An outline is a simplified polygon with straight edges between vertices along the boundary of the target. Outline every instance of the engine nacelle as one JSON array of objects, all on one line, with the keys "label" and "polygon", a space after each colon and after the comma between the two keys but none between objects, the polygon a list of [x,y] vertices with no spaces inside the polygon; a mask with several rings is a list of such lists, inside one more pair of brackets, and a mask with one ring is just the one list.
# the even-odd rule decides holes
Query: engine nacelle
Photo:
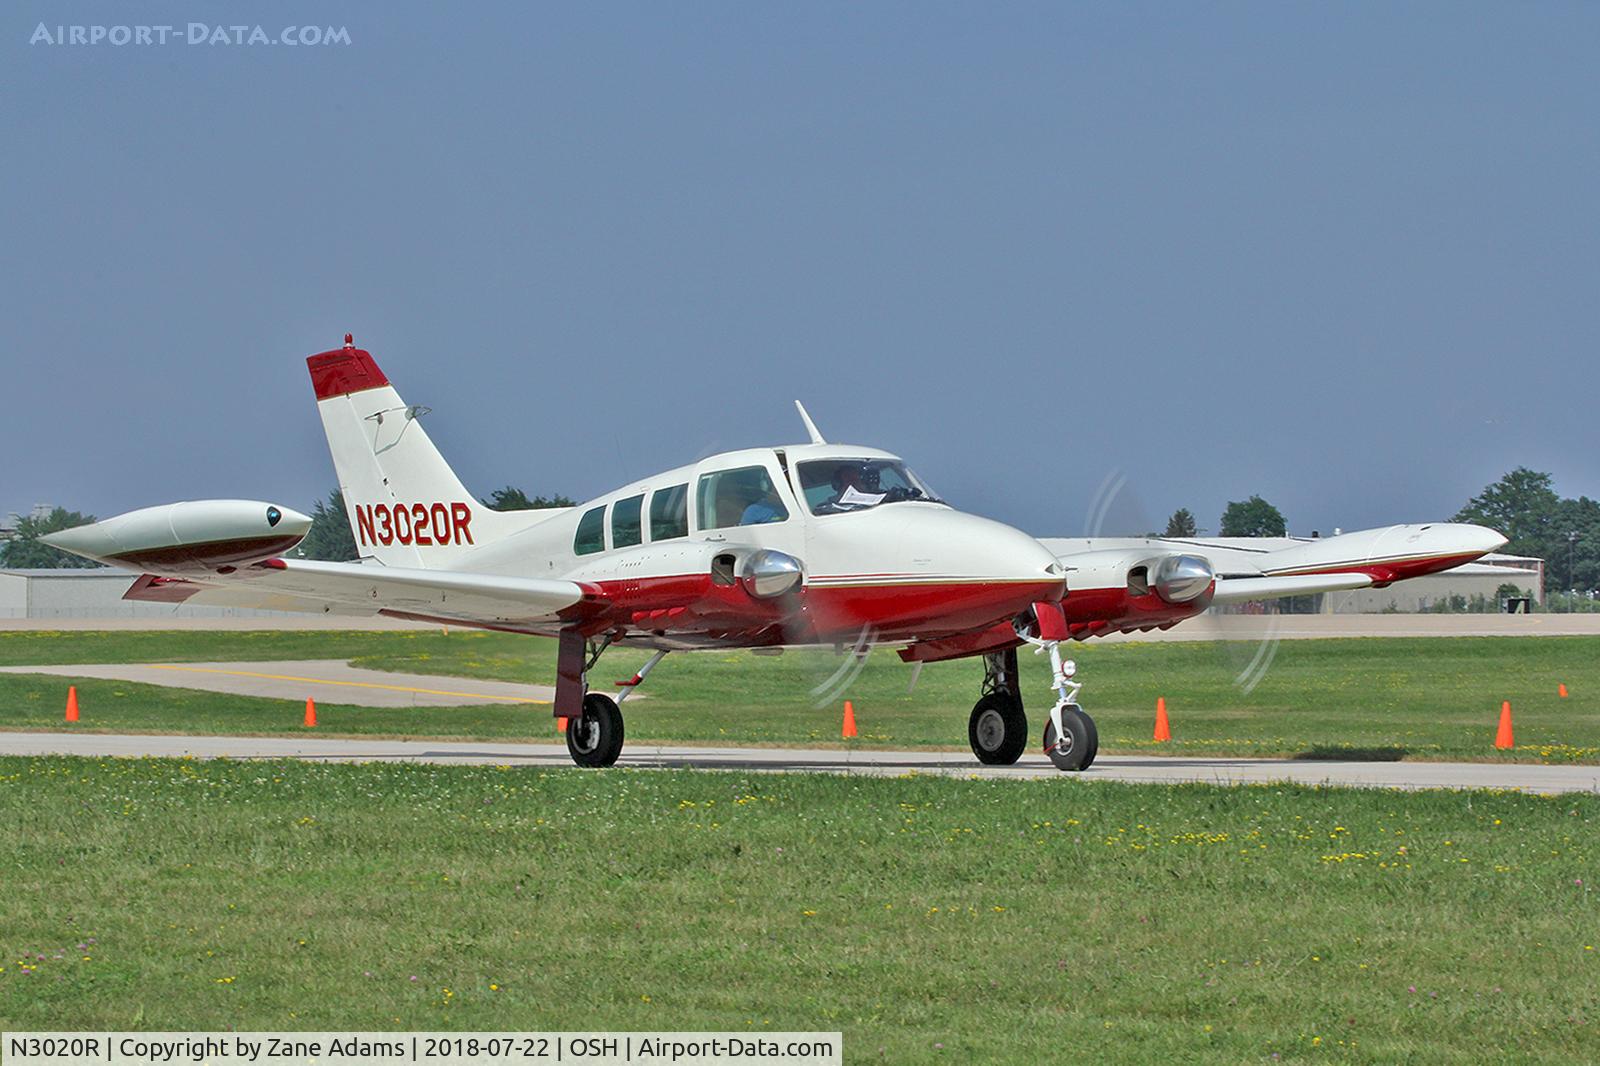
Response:
[{"label": "engine nacelle", "polygon": [[1112,632],[1146,630],[1173,624],[1206,610],[1215,591],[1215,574],[1205,558],[1181,553],[1152,553],[1150,547],[1092,551],[1068,557],[1067,592],[1061,604],[1071,634],[1078,638]]},{"label": "engine nacelle", "polygon": [[230,573],[240,567],[278,557],[297,545],[310,529],[312,518],[291,509],[259,501],[231,500],[185,501],[133,511],[94,523],[57,532],[40,538],[49,545],[98,562],[165,576],[196,576],[208,573]]}]

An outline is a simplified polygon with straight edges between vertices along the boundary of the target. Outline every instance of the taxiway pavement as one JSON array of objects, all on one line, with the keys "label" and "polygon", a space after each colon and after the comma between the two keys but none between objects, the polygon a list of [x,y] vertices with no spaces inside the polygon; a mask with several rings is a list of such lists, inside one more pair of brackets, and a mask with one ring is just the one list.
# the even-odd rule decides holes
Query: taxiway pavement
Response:
[{"label": "taxiway pavement", "polygon": [[43,674],[72,678],[97,678],[194,689],[228,694],[300,701],[310,697],[329,703],[373,707],[450,706],[519,703],[549,704],[554,698],[554,687],[518,684],[436,675],[398,673],[358,668],[343,660],[298,660],[294,661],[127,664],[78,664],[0,667],[0,673]]},{"label": "taxiway pavement", "polygon": [[[1090,770],[1080,775],[1060,774],[1042,755],[1029,753],[1014,767],[983,767],[965,752],[630,745],[625,748],[618,766],[636,768],[693,768],[753,772],[818,772],[888,776],[918,774],[1007,779],[1065,778],[1160,783],[1256,784],[1286,782],[1313,785],[1396,788],[1513,789],[1541,793],[1600,792],[1600,766],[1493,763],[1375,762],[1199,757],[1101,756]],[[262,759],[292,758],[328,762],[406,761],[439,764],[520,765],[571,768],[565,746],[550,744],[460,741],[275,737],[136,735],[82,733],[0,732],[0,755],[78,755],[96,757],[172,757]]]}]

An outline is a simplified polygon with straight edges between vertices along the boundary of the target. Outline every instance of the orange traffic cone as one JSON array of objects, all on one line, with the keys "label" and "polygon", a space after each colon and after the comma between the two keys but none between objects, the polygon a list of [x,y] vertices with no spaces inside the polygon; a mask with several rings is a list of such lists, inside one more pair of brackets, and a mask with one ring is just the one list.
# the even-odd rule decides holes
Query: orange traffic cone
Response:
[{"label": "orange traffic cone", "polygon": [[1514,744],[1511,705],[1509,701],[1503,701],[1494,747],[1503,750],[1514,748]]},{"label": "orange traffic cone", "polygon": [[565,734],[568,726],[568,719],[565,717],[556,717],[557,734]]},{"label": "orange traffic cone", "polygon": [[79,721],[79,708],[75,685],[69,687],[69,691],[65,711],[65,722],[75,722]]},{"label": "orange traffic cone", "polygon": [[854,738],[859,737],[853,709],[852,701],[846,700],[844,706],[843,724],[842,733],[843,738]]},{"label": "orange traffic cone", "polygon": [[1171,741],[1171,735],[1165,701],[1164,697],[1158,697],[1156,709],[1156,717],[1153,736],[1154,742],[1167,742]]},{"label": "orange traffic cone", "polygon": [[315,728],[317,724],[316,710],[313,698],[308,697],[305,708],[304,721],[305,728]]},{"label": "orange traffic cone", "polygon": [[1560,683],[1558,686],[1558,694],[1559,698],[1568,698],[1568,690],[1564,683]]}]

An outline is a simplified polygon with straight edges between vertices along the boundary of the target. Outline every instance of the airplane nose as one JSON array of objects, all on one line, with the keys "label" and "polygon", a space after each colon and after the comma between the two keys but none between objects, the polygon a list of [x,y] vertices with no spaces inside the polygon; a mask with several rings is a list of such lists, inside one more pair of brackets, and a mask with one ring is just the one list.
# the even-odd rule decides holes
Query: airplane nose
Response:
[{"label": "airplane nose", "polygon": [[981,546],[981,559],[973,569],[997,580],[1064,580],[1065,573],[1058,558],[1034,537],[1001,523],[982,520],[985,525],[972,531]]}]

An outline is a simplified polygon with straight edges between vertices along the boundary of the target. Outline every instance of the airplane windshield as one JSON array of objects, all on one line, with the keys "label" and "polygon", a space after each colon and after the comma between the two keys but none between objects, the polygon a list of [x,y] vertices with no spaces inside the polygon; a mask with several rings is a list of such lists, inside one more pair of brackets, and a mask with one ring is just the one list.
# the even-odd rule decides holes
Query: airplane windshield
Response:
[{"label": "airplane windshield", "polygon": [[806,505],[813,514],[820,515],[859,511],[884,504],[910,501],[942,503],[903,463],[895,460],[869,459],[829,459],[798,463],[798,477]]}]

